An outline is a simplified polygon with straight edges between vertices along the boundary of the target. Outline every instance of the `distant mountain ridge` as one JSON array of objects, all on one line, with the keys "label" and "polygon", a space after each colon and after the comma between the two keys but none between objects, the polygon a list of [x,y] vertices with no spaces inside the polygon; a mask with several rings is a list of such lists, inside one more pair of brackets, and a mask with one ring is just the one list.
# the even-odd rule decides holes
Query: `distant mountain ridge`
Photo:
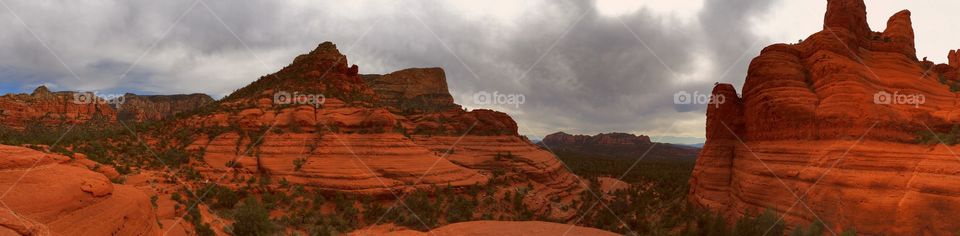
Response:
[{"label": "distant mountain ridge", "polygon": [[574,135],[563,132],[558,132],[545,136],[540,144],[554,151],[575,152],[596,155],[609,158],[622,159],[638,158],[645,155],[644,159],[668,158],[675,158],[694,159],[698,154],[700,149],[695,147],[665,143],[652,142],[649,136],[624,133],[602,133],[595,135],[584,135],[580,134]]},{"label": "distant mountain ridge", "polygon": [[141,121],[162,119],[185,111],[189,111],[216,101],[206,94],[172,95],[138,95],[129,93],[116,97],[103,97],[103,95],[91,92],[63,91],[53,92],[45,86],[40,86],[29,94],[23,93],[13,93],[0,96],[0,125],[15,129],[22,129],[32,124],[53,125],[82,123],[96,118],[111,122],[119,120],[132,120]]}]

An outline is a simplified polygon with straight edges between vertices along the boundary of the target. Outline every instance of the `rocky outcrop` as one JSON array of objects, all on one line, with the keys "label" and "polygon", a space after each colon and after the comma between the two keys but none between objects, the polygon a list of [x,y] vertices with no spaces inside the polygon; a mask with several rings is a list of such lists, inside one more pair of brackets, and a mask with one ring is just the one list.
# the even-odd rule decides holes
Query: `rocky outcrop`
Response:
[{"label": "rocky outcrop", "polygon": [[645,159],[667,159],[678,158],[691,159],[695,157],[700,149],[689,147],[664,143],[653,143],[648,136],[623,133],[601,133],[593,136],[585,135],[573,135],[562,132],[558,132],[544,137],[541,144],[548,149],[555,151],[572,152],[599,157],[626,159],[631,159],[643,157]]},{"label": "rocky outcrop", "polygon": [[22,147],[0,145],[0,189],[6,190],[0,198],[4,204],[0,208],[0,233],[15,235],[157,235],[161,233],[156,223],[155,213],[148,197],[145,193],[131,186],[114,184],[104,175],[90,170],[82,163],[74,163],[70,158],[55,154],[49,154]]},{"label": "rocky outcrop", "polygon": [[118,111],[118,118],[122,120],[135,120],[139,121],[148,120],[158,120],[170,117],[179,113],[193,110],[214,102],[214,99],[205,94],[189,94],[167,95],[139,95],[128,93],[124,95],[124,102],[116,107]]},{"label": "rocky outcrop", "polygon": [[71,124],[81,123],[95,118],[110,121],[116,119],[116,112],[105,100],[96,98],[93,93],[61,92],[51,92],[46,86],[40,86],[30,94],[9,94],[0,96],[0,124],[14,129],[23,130],[26,126],[35,124],[42,125]]},{"label": "rocky outcrop", "polygon": [[[164,130],[193,129],[198,135],[188,148],[203,154],[203,158],[193,164],[204,176],[227,186],[233,186],[235,176],[271,178],[273,184],[282,180],[314,190],[336,193],[362,194],[389,198],[394,193],[431,189],[435,186],[449,186],[456,188],[486,184],[493,178],[495,170],[504,170],[513,185],[533,187],[524,198],[524,203],[539,214],[549,215],[557,219],[570,219],[575,209],[561,210],[555,204],[570,204],[586,187],[551,154],[518,135],[516,122],[504,113],[490,110],[465,110],[452,102],[442,69],[407,69],[381,76],[359,76],[357,66],[346,67],[346,57],[340,54],[332,43],[326,42],[310,53],[298,56],[292,64],[233,93],[210,109],[176,121]],[[277,94],[288,94],[304,99],[278,103]]]},{"label": "rocky outcrop", "polygon": [[835,0],[828,0],[828,8],[825,15],[824,26],[824,30],[828,30],[831,28],[838,28],[851,31],[854,35],[866,35],[872,32],[867,22],[867,17],[866,6],[863,1]]},{"label": "rocky outcrop", "polygon": [[960,208],[960,191],[951,187],[960,183],[960,163],[952,153],[959,152],[956,146],[917,144],[918,133],[946,133],[960,122],[959,102],[949,64],[937,64],[916,60],[909,11],[902,11],[892,16],[884,33],[872,32],[866,24],[866,14],[863,0],[829,0],[823,31],[814,34],[798,44],[779,44],[768,46],[751,62],[740,98],[731,84],[719,84],[712,93],[727,97],[725,104],[707,109],[707,139],[690,180],[690,201],[698,205],[717,210],[731,217],[738,217],[749,211],[758,212],[768,208],[785,216],[785,220],[792,225],[804,225],[821,220],[835,232],[853,229],[862,234],[932,235],[951,234],[960,228],[960,224],[950,220]]},{"label": "rocky outcrop", "polygon": [[52,92],[45,86],[40,86],[29,94],[9,94],[0,96],[0,124],[15,129],[21,130],[30,125],[46,125],[77,124],[97,119],[107,122],[112,122],[118,120],[132,120],[137,121],[160,120],[182,112],[194,110],[215,101],[206,94],[172,95],[137,95],[128,93],[120,97],[104,97],[97,93],[68,91]]},{"label": "rocky outcrop", "polygon": [[460,109],[460,106],[455,104],[453,98],[448,91],[445,74],[442,68],[410,68],[383,75],[363,75],[364,79],[378,95],[378,102],[391,109],[391,112],[405,114],[432,112],[441,111],[449,109]]},{"label": "rocky outcrop", "polygon": [[959,50],[951,50],[948,54],[948,65],[951,67],[955,68],[960,69],[960,52],[957,51]]},{"label": "rocky outcrop", "polygon": [[580,145],[650,145],[652,143],[649,137],[645,135],[636,135],[624,133],[601,133],[593,136],[585,135],[572,135],[562,132],[557,132],[544,137],[542,141],[549,145],[565,146]]}]

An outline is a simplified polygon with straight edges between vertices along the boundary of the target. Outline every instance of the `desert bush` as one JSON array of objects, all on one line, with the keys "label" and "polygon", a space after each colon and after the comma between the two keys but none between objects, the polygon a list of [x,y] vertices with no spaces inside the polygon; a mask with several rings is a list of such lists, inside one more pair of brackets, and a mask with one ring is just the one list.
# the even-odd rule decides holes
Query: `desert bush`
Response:
[{"label": "desert bush", "polygon": [[234,218],[235,222],[232,225],[232,234],[239,236],[244,236],[248,235],[252,236],[263,235],[272,235],[280,229],[269,219],[269,211],[256,199],[248,196],[234,213]]}]

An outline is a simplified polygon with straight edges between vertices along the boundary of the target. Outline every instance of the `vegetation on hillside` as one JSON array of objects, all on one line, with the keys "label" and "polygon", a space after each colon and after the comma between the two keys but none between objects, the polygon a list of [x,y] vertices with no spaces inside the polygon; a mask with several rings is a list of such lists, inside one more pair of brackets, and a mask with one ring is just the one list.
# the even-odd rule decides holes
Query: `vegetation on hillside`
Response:
[{"label": "vegetation on hillside", "polygon": [[[592,180],[591,183],[596,183],[596,177],[607,177],[620,178],[632,186],[624,190],[614,192],[612,197],[600,204],[592,193],[603,194],[598,186],[592,185],[593,193],[585,192],[582,198],[590,204],[581,206],[578,216],[584,218],[579,224],[587,226],[630,235],[706,235],[715,236],[786,235],[787,227],[777,214],[767,209],[761,213],[750,213],[739,219],[728,219],[718,214],[690,205],[686,199],[689,187],[688,181],[696,160],[659,158],[651,160],[608,159],[574,152],[557,152],[557,156],[576,174]],[[822,223],[815,223],[809,226],[795,228],[789,235],[823,235],[825,229]],[[842,235],[855,235],[855,230],[844,231]]]}]

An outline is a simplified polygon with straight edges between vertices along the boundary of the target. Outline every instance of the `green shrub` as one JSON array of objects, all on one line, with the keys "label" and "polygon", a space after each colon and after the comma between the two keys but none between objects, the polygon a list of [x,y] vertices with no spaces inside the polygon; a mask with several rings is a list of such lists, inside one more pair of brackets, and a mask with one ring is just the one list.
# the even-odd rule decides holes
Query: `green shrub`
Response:
[{"label": "green shrub", "polygon": [[954,125],[949,131],[945,133],[941,133],[933,131],[927,130],[923,130],[915,132],[915,142],[921,144],[937,144],[942,143],[948,146],[952,146],[960,143],[960,126]]},{"label": "green shrub", "polygon": [[298,158],[293,160],[294,170],[296,171],[300,171],[303,166],[306,162],[307,160],[304,158]]},{"label": "green shrub", "polygon": [[269,211],[255,198],[250,197],[245,199],[238,209],[237,208],[234,214],[234,218],[235,222],[232,225],[232,231],[234,235],[243,236],[271,235],[278,232],[279,228],[269,219]]}]

